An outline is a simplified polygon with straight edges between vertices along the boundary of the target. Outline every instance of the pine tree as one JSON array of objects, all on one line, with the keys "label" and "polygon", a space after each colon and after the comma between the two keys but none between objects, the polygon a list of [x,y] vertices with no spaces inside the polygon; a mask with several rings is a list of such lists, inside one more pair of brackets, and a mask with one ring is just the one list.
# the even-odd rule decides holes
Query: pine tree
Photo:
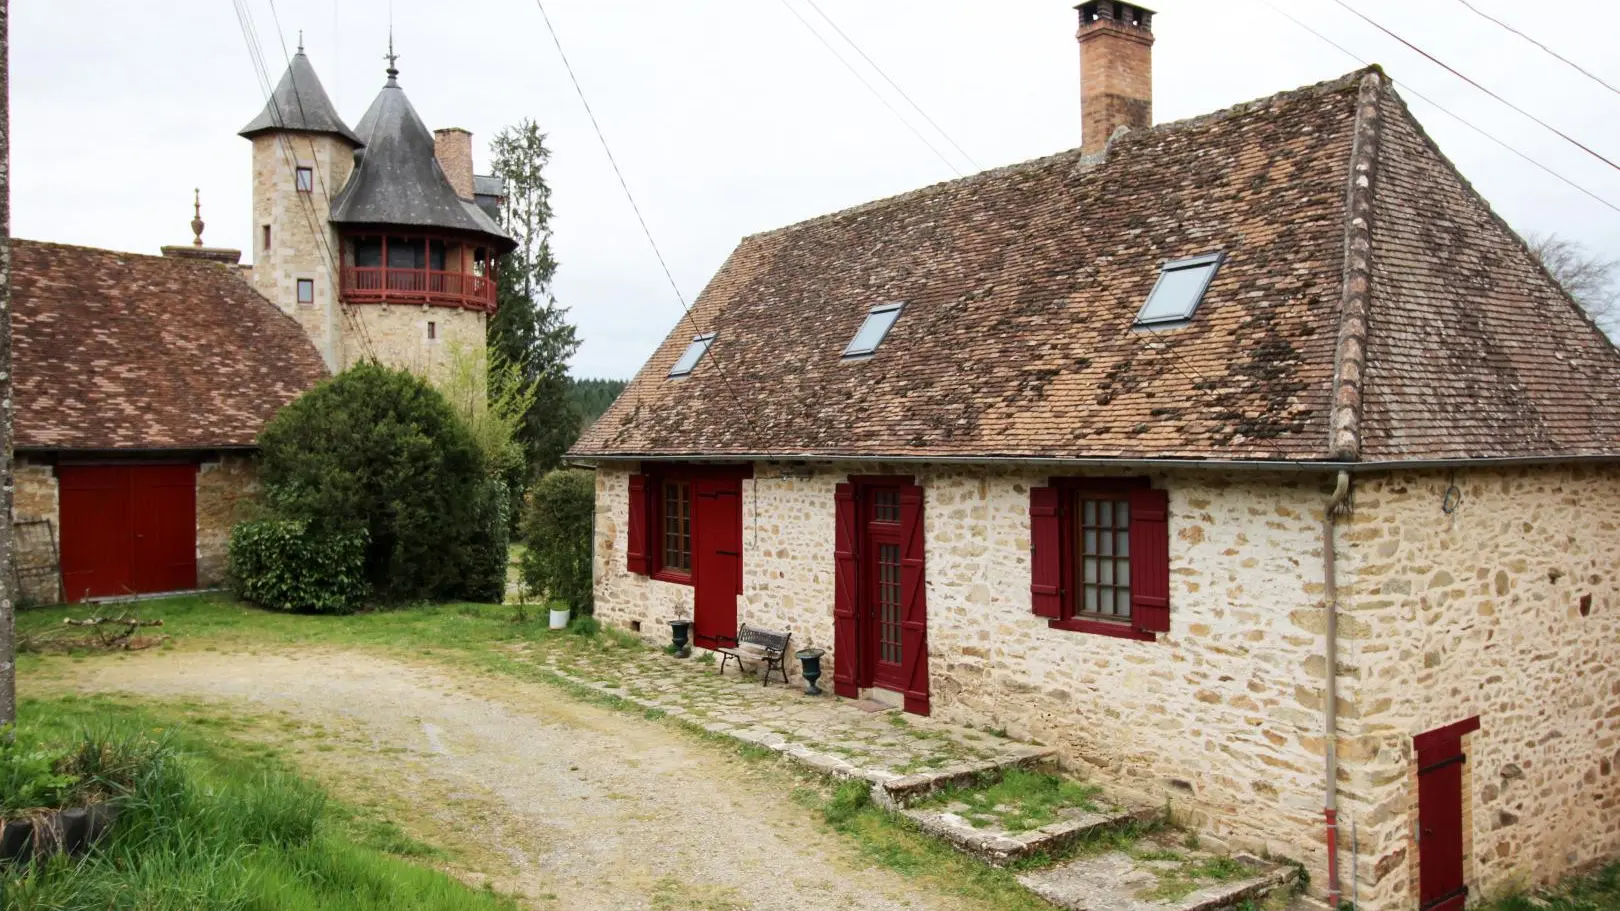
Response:
[{"label": "pine tree", "polygon": [[581,420],[571,399],[566,363],[580,345],[575,329],[550,291],[557,264],[550,246],[550,224],[553,214],[544,168],[551,154],[537,123],[526,119],[499,132],[492,141],[493,169],[507,184],[507,197],[503,212],[503,225],[519,246],[502,261],[499,275],[498,310],[489,326],[490,361],[516,365],[537,391],[520,433],[529,478],[557,466],[568,446],[577,438]]}]

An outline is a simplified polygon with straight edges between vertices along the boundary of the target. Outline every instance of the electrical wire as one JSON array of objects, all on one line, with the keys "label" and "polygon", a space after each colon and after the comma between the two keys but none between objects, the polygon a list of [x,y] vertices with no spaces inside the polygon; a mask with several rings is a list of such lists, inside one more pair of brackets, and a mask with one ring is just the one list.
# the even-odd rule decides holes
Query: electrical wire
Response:
[{"label": "electrical wire", "polygon": [[[1562,174],[1416,90],[1410,83],[1390,77],[1391,83],[1397,85],[1410,95],[1428,104],[1443,114],[1552,177],[1620,215],[1620,206],[1608,200]],[[1271,10],[1363,66],[1371,65],[1367,60],[1280,8],[1269,0],[1256,0]]]},{"label": "electrical wire", "polygon": [[1567,65],[1611,92],[1620,94],[1620,89],[1539,41],[1504,21],[1480,10],[1467,0],[1457,0],[1465,7],[1478,16],[1495,24],[1539,48],[1544,52]]},{"label": "electrical wire", "polygon": [[[692,308],[688,303],[669,267],[615,157],[577,76],[561,43],[560,38],[541,0],[534,0],[566,71],[625,196],[667,280],[683,310],[683,319],[695,333],[700,333]],[[711,341],[705,349],[705,353],[740,412],[742,418],[754,438],[753,445],[757,452],[762,442],[762,438],[750,415],[748,406],[737,392],[717,353],[715,341]]]},{"label": "electrical wire", "polygon": [[1347,4],[1344,0],[1333,0],[1336,4],[1372,26],[1495,100],[1534,122],[1612,168],[1620,171],[1620,165],[1555,127],[1476,81]]},{"label": "electrical wire", "polygon": [[830,18],[815,0],[806,0],[809,6],[847,43],[936,131],[976,170],[982,170],[981,166],[967,153],[959,143],[947,132],[893,79],[861,47]]},{"label": "electrical wire", "polygon": [[919,130],[846,58],[786,0],[781,0],[782,5],[875,97],[892,113],[937,157],[957,176],[963,176],[963,172],[953,163]]}]

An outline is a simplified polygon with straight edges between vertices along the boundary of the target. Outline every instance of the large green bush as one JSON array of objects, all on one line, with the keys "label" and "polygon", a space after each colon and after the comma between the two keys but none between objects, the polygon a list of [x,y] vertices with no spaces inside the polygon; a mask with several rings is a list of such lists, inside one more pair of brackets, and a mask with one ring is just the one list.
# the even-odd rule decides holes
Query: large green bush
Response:
[{"label": "large green bush", "polygon": [[367,535],[364,530],[315,533],[304,520],[271,520],[239,523],[233,530],[229,544],[229,565],[233,589],[241,599],[275,610],[326,613],[350,613],[363,603],[369,589],[365,573]]},{"label": "large green bush", "polygon": [[279,517],[304,521],[315,535],[363,532],[368,536],[363,571],[376,597],[386,602],[474,598],[500,588],[490,575],[487,489],[484,459],[477,442],[440,393],[412,373],[363,363],[325,381],[282,410],[261,433],[261,474],[267,503]]},{"label": "large green bush", "polygon": [[568,603],[577,613],[589,613],[592,609],[592,530],[594,510],[594,479],[590,472],[561,469],[544,474],[531,492],[522,530],[526,549],[522,559],[522,570],[529,589]]}]

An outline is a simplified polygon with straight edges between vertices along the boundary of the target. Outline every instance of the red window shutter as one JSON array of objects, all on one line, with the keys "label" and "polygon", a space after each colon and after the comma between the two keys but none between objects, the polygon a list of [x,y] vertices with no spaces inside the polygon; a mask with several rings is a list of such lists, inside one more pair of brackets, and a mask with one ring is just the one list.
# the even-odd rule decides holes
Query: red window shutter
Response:
[{"label": "red window shutter", "polygon": [[901,549],[900,583],[901,605],[902,670],[906,683],[903,706],[907,712],[922,715],[930,715],[929,675],[927,655],[926,620],[925,542],[922,487],[908,484],[900,487]]},{"label": "red window shutter", "polygon": [[628,516],[627,571],[634,574],[646,575],[650,572],[648,555],[650,550],[648,504],[648,479],[645,475],[632,474],[628,482]]},{"label": "red window shutter", "polygon": [[1170,628],[1170,576],[1168,510],[1168,492],[1164,490],[1146,489],[1129,492],[1128,499],[1130,504],[1131,602],[1133,624],[1137,629],[1147,632],[1168,632]]},{"label": "red window shutter", "polygon": [[848,698],[858,697],[857,672],[857,613],[859,576],[856,550],[858,526],[858,512],[854,484],[837,484],[835,495],[835,534],[834,673],[835,693]]},{"label": "red window shutter", "polygon": [[1030,497],[1032,582],[1031,587],[1033,613],[1052,619],[1061,619],[1063,598],[1062,583],[1062,552],[1061,503],[1062,491],[1056,488],[1032,488]]}]

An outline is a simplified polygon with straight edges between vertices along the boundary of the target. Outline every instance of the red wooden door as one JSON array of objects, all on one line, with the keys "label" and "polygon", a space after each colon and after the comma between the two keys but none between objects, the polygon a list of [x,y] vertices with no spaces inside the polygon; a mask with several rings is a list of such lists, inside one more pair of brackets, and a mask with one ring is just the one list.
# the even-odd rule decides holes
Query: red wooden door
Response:
[{"label": "red wooden door", "polygon": [[196,588],[195,465],[115,465],[111,466],[60,466],[59,471],[61,542],[61,565],[65,595],[70,602],[89,598]]},{"label": "red wooden door", "polygon": [[133,540],[132,588],[139,593],[162,592],[196,589],[197,584],[196,539],[196,468],[193,464],[163,466],[138,466],[130,469]]},{"label": "red wooden door", "polygon": [[901,512],[901,576],[904,704],[906,711],[927,716],[931,712],[928,659],[925,566],[925,544],[923,514],[923,489],[907,482],[899,488]]},{"label": "red wooden door", "polygon": [[1468,892],[1464,877],[1463,801],[1465,796],[1463,778],[1466,756],[1462,749],[1461,736],[1479,727],[1478,718],[1473,719],[1420,735],[1414,739],[1418,765],[1418,836],[1420,895],[1419,911],[1463,911]]},{"label": "red wooden door", "polygon": [[59,519],[61,526],[60,558],[65,598],[70,602],[92,597],[128,594],[132,591],[133,537],[129,491],[129,466],[60,466],[59,471]]},{"label": "red wooden door", "polygon": [[694,640],[698,646],[712,649],[732,642],[738,629],[737,600],[742,584],[742,529],[741,486],[739,478],[698,478],[694,485],[693,583],[694,587]]},{"label": "red wooden door", "polygon": [[866,488],[864,508],[866,515],[864,545],[861,550],[863,561],[860,642],[858,646],[863,656],[862,678],[874,685],[901,692],[906,688],[906,658],[902,630],[903,610],[901,578],[902,552],[899,487],[873,487]]}]

